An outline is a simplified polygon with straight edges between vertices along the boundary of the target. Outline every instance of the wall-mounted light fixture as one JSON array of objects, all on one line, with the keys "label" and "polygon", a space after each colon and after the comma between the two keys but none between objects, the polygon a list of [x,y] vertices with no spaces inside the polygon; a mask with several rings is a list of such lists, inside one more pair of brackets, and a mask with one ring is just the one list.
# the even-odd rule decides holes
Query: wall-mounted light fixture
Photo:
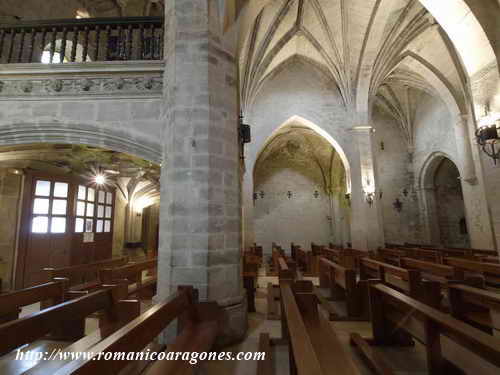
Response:
[{"label": "wall-mounted light fixture", "polygon": [[380,148],[383,152],[385,149],[385,145],[383,141],[381,141],[380,144]]},{"label": "wall-mounted light fixture", "polygon": [[475,134],[477,143],[482,147],[483,152],[493,159],[495,165],[500,157],[500,149],[497,149],[496,145],[500,140],[500,135],[498,131],[500,127],[500,114],[494,115],[490,113],[489,104],[485,105],[485,114],[480,123],[484,125],[477,129]]},{"label": "wall-mounted light fixture", "polygon": [[239,119],[238,132],[239,136],[239,140],[241,144],[241,158],[244,159],[244,144],[252,142],[251,141],[251,132],[250,125],[244,123],[243,116],[242,112],[240,112]]},{"label": "wall-mounted light fixture", "polygon": [[316,189],[313,194],[314,198],[318,199],[317,198],[319,197],[319,193]]},{"label": "wall-mounted light fixture", "polygon": [[255,202],[258,198],[258,194],[254,192],[253,195],[253,199]]},{"label": "wall-mounted light fixture", "polygon": [[405,187],[404,190],[402,192],[405,197],[407,197],[409,193],[407,189]]},{"label": "wall-mounted light fixture", "polygon": [[400,198],[395,198],[397,199],[393,202],[393,206],[396,211],[401,212],[403,207],[403,203],[398,199]]},{"label": "wall-mounted light fixture", "polygon": [[264,191],[260,191],[260,195],[261,199],[263,199],[265,195]]},{"label": "wall-mounted light fixture", "polygon": [[365,190],[365,199],[367,203],[368,203],[370,207],[373,205],[375,198],[375,192],[366,192]]},{"label": "wall-mounted light fixture", "polygon": [[383,195],[383,191],[381,191],[383,190],[379,191],[379,199],[382,199]]},{"label": "wall-mounted light fixture", "polygon": [[287,196],[290,200],[291,198],[293,195],[294,194],[290,191],[287,192]]}]

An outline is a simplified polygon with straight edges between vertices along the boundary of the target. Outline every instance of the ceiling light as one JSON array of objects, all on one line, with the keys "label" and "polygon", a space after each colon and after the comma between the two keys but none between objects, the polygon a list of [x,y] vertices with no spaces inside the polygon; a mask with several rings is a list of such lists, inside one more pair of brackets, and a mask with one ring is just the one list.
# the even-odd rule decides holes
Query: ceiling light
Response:
[{"label": "ceiling light", "polygon": [[102,185],[106,183],[106,176],[102,174],[97,174],[94,179],[94,180],[97,185]]}]

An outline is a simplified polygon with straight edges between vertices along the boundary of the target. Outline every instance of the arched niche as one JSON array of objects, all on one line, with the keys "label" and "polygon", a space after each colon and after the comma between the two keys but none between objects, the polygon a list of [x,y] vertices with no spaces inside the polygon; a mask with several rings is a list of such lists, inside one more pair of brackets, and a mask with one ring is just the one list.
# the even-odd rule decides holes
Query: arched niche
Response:
[{"label": "arched niche", "polygon": [[268,249],[273,241],[286,246],[291,242],[299,244],[305,248],[309,247],[311,242],[327,243],[332,242],[342,245],[350,241],[349,234],[350,210],[346,195],[351,184],[347,184],[349,165],[343,151],[333,138],[312,123],[296,116],[277,128],[266,140],[259,150],[252,172],[253,182],[253,228],[255,232],[255,241]]},{"label": "arched niche", "polygon": [[420,184],[422,196],[424,222],[427,232],[427,238],[429,243],[446,247],[470,247],[470,238],[469,238],[464,200],[461,183],[460,172],[455,161],[447,154],[440,152],[436,152],[429,156],[420,173]]}]

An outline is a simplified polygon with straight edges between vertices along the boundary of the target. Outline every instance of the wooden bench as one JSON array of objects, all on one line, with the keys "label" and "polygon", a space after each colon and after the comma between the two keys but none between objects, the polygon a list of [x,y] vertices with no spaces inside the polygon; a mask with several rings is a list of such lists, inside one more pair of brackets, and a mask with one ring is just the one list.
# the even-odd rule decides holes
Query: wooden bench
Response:
[{"label": "wooden bench", "polygon": [[498,293],[465,285],[453,284],[449,286],[449,297],[451,314],[458,319],[466,322],[490,334],[500,337],[500,294]]},{"label": "wooden bench", "polygon": [[296,260],[298,269],[306,276],[313,277],[318,276],[319,272],[319,259],[321,255],[316,255],[311,251],[305,251],[300,247],[296,249]]},{"label": "wooden bench", "polygon": [[101,269],[117,267],[122,266],[128,263],[129,259],[128,257],[120,257],[91,263],[59,268],[43,268],[47,275],[47,280],[52,280],[55,278],[65,278],[69,280],[67,286],[72,290],[87,290],[98,287],[102,283],[98,276]]},{"label": "wooden bench", "polygon": [[480,277],[483,281],[485,285],[491,286],[496,288],[500,288],[500,264],[491,263],[487,262],[481,262],[458,258],[448,257],[443,259],[445,264],[453,267],[461,272],[464,272],[464,277],[465,279],[469,278]]},{"label": "wooden bench", "polygon": [[[483,374],[486,366],[493,371],[487,374],[498,373],[500,365],[500,340],[450,316],[399,292],[381,283],[370,286],[371,321],[372,321],[373,338],[363,341],[376,345],[408,345],[415,339],[425,346],[428,374],[434,375],[466,373],[475,374]],[[474,358],[464,355],[463,351],[469,352]],[[355,341],[353,335],[350,338]],[[446,358],[443,352],[447,353]],[[359,341],[359,336],[355,339]],[[442,349],[452,349],[447,351]]]},{"label": "wooden bench", "polygon": [[48,334],[54,339],[72,341],[80,339],[84,336],[85,324],[85,318],[98,311],[103,311],[99,326],[103,326],[111,324],[116,328],[120,324],[138,315],[140,307],[138,301],[125,300],[127,294],[125,285],[115,285],[113,286],[106,286],[102,289],[85,295],[81,297],[57,304],[26,316],[0,325],[0,355],[7,353],[25,344],[34,342]]},{"label": "wooden bench", "polygon": [[327,319],[318,311],[318,301],[313,291],[312,281],[299,281],[295,282],[288,280],[281,282],[280,287],[282,298],[282,337],[284,341],[289,343],[290,373],[301,375],[324,375],[328,374],[347,375],[356,375],[360,374],[351,357],[343,347],[334,330]]},{"label": "wooden bench", "polygon": [[[100,271],[100,280],[104,283],[108,284],[120,282],[126,283],[129,287],[128,295],[130,296],[137,295],[138,298],[150,298],[155,294],[157,279],[156,273],[157,265],[157,258],[135,263],[130,263],[121,267],[102,269]],[[149,278],[143,279],[143,273],[146,271],[153,273]]]},{"label": "wooden bench", "polygon": [[247,302],[248,312],[256,312],[255,304],[256,283],[261,262],[261,257],[253,253],[245,252],[243,258],[243,285],[246,291],[247,297]]},{"label": "wooden bench", "polygon": [[346,301],[346,315],[342,316],[338,314],[337,310],[327,300],[323,300],[320,295],[321,302],[330,315],[330,320],[368,320],[368,295],[367,284],[374,280],[357,280],[356,270],[347,268],[322,257],[320,260],[320,288],[328,288],[329,292],[328,299],[332,301]]},{"label": "wooden bench", "polygon": [[[268,283],[267,288],[267,320],[280,320],[281,307],[280,309],[281,299],[279,286],[272,283]],[[279,283],[285,280],[294,280],[298,277],[297,274],[297,269],[294,261],[281,256],[277,258]]]},{"label": "wooden bench", "polygon": [[257,370],[256,375],[271,375],[275,374],[273,363],[273,359],[271,347],[271,342],[270,338],[269,333],[260,333],[259,338],[259,345],[258,350],[260,353],[264,353],[265,359],[257,362]]},{"label": "wooden bench", "polygon": [[66,291],[66,285],[67,279],[61,279],[50,282],[28,288],[7,293],[0,295],[0,324],[13,320],[18,319],[22,307],[37,303],[40,303],[41,308],[61,303],[65,300],[67,294]]},{"label": "wooden bench", "polygon": [[[194,290],[190,287],[180,287],[180,290],[165,302],[157,304],[113,334],[87,350],[96,354],[92,357],[70,361],[55,374],[60,375],[117,374],[133,361],[127,357],[123,360],[106,360],[102,357],[98,357],[98,353],[134,353],[143,351],[174,320],[178,318],[179,333],[172,344],[167,345],[167,352],[162,353],[164,357],[168,358],[168,351],[197,353],[210,351],[220,330],[222,311],[216,302],[197,302]],[[170,360],[159,360],[150,364],[141,374],[146,375],[164,375],[193,374],[196,367],[187,361],[180,359]]]},{"label": "wooden bench", "polygon": [[362,258],[360,262],[360,280],[378,279],[383,283],[392,287],[420,301],[428,304],[434,307],[439,308],[441,300],[441,288],[439,283],[435,281],[430,281],[422,280],[420,270],[406,269],[371,259],[367,258]]},{"label": "wooden bench", "polygon": [[[354,269],[356,268],[357,262],[356,255],[349,249],[334,249],[325,247],[322,251],[322,256],[327,259],[340,265],[347,268]],[[318,269],[318,273],[320,273],[319,269],[321,266],[319,263]]]},{"label": "wooden bench", "polygon": [[399,267],[400,265],[400,259],[403,257],[407,256],[407,252],[405,250],[397,249],[379,249],[376,255],[378,255],[382,261]]}]

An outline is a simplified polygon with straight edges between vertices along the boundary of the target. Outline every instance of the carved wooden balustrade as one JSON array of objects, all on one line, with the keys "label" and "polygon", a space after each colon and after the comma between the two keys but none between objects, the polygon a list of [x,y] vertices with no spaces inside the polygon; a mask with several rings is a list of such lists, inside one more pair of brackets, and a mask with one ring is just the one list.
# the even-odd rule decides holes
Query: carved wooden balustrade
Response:
[{"label": "carved wooden balustrade", "polygon": [[163,17],[124,17],[118,18],[77,19],[42,21],[0,25],[0,64],[15,63],[54,63],[127,60],[161,60],[163,56]]}]

